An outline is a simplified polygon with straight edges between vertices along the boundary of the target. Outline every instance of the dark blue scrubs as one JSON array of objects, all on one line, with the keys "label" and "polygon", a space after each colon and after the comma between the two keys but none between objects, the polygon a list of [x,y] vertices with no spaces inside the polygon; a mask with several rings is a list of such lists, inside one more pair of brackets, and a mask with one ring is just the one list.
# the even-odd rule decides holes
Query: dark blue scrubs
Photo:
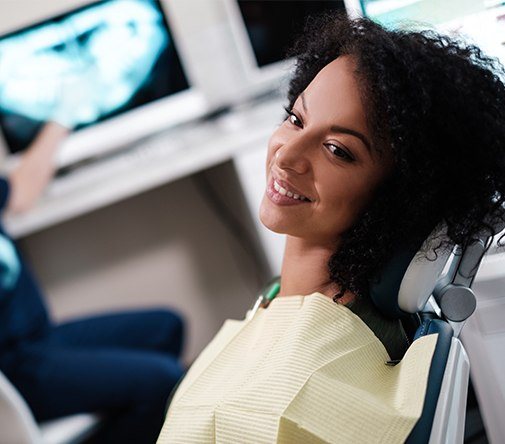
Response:
[{"label": "dark blue scrubs", "polygon": [[[184,373],[179,361],[185,325],[179,315],[167,309],[138,310],[83,318],[57,325],[52,323],[43,301],[43,295],[32,274],[12,241],[0,225],[0,368],[25,399],[37,420],[41,421],[81,412],[103,412],[107,418],[102,429],[90,443],[155,443],[163,423],[166,401],[172,389]],[[0,177],[0,213],[5,208],[9,194],[9,182]]]}]

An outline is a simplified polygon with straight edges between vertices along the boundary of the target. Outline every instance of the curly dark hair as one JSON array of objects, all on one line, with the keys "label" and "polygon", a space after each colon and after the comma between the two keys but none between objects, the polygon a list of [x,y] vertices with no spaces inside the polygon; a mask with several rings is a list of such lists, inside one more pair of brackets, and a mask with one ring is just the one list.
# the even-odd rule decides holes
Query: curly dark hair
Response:
[{"label": "curly dark hair", "polygon": [[387,29],[367,18],[351,19],[341,14],[325,13],[308,19],[303,32],[286,55],[296,58],[295,70],[289,84],[288,97],[290,110],[299,95],[323,67],[341,55],[352,55],[356,61],[356,75],[365,107],[374,150],[381,156],[388,152],[394,159],[393,173],[378,187],[375,198],[349,230],[343,234],[339,248],[332,256],[328,264],[331,280],[339,285],[341,296],[347,289],[359,297],[368,295],[369,283],[380,271],[380,264],[385,264],[402,247],[419,247],[435,228],[446,226],[443,235],[438,237],[433,252],[459,244],[464,248],[486,229],[489,234],[497,234],[486,218],[498,211],[505,201],[505,87],[503,80],[504,70],[497,60],[484,55],[479,48],[439,34],[431,30],[416,31]]}]

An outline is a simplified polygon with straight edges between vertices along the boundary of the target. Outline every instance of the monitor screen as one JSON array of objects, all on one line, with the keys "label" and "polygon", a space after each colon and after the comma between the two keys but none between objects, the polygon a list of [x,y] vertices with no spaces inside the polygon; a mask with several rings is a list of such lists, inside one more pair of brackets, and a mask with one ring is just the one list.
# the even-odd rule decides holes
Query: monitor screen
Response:
[{"label": "monitor screen", "polygon": [[305,21],[308,16],[330,10],[345,10],[344,0],[323,1],[279,0],[281,1],[238,0],[238,4],[254,54],[257,64],[260,68],[285,59],[285,52],[293,42],[295,37],[302,32]]},{"label": "monitor screen", "polygon": [[12,154],[23,150],[32,140],[44,122],[53,119],[76,129],[83,128],[188,88],[188,81],[183,71],[170,30],[158,0],[105,0],[93,3],[0,37],[0,125],[9,150]]},{"label": "monitor screen", "polygon": [[[361,7],[365,16],[373,19],[387,26],[400,26],[403,24],[408,24],[413,21],[424,24],[438,25],[471,14],[477,13],[490,8],[492,2],[485,0],[445,0],[443,1],[437,0],[360,0]],[[501,3],[497,1],[496,4]]]}]

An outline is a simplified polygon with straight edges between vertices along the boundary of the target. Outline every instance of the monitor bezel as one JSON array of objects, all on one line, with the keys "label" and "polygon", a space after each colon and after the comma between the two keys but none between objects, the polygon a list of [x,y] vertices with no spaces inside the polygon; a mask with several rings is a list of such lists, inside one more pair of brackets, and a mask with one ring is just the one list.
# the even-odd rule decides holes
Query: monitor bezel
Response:
[{"label": "monitor bezel", "polygon": [[253,86],[259,84],[266,84],[277,81],[292,69],[293,59],[289,59],[283,60],[260,67],[257,63],[252,44],[247,33],[247,28],[240,10],[237,0],[224,0],[225,9],[228,16],[230,28],[234,39],[241,66],[246,76],[246,80]]}]

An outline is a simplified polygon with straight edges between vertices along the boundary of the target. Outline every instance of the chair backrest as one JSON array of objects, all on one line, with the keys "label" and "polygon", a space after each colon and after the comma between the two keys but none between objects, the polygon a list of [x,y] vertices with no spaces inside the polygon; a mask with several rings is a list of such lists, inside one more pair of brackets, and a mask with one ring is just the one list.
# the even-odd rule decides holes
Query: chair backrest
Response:
[{"label": "chair backrest", "polygon": [[[420,323],[413,339],[417,339],[422,336],[437,333],[438,337],[429,373],[424,405],[420,418],[406,441],[409,444],[426,444],[430,442],[430,438],[437,413],[442,416],[447,410],[437,412],[437,406],[439,401],[445,374],[451,366],[447,365],[452,346],[453,330],[449,323],[444,320],[438,319],[435,313],[421,314],[425,307],[437,284],[448,261],[453,260],[451,252],[443,251],[431,260],[426,259],[422,253],[433,241],[427,240],[419,249],[403,250],[398,252],[395,256],[383,269],[381,275],[371,284],[370,293],[373,302],[380,311],[388,317],[401,319],[414,314],[420,314]],[[465,394],[468,381],[468,376],[462,381]],[[439,443],[448,442],[459,442],[443,440]]]},{"label": "chair backrest", "polygon": [[0,442],[5,443],[28,444],[40,444],[42,440],[39,429],[31,412],[27,404],[15,388],[1,371],[0,373]]},{"label": "chair backrest", "polygon": [[460,341],[453,336],[453,330],[448,322],[438,319],[427,317],[419,328],[415,339],[430,334],[438,334],[438,337],[428,377],[425,399],[421,416],[406,441],[407,444],[441,444],[445,443],[450,444],[463,443],[467,392],[469,377],[469,363],[468,358]]},{"label": "chair backrest", "polygon": [[88,439],[101,425],[103,418],[102,414],[81,413],[54,419],[40,423],[36,422],[27,404],[16,389],[0,370],[0,444],[78,444]]},{"label": "chair backrest", "polygon": [[[410,444],[418,444],[463,443],[466,404],[469,376],[469,362],[468,357],[458,337],[465,320],[472,314],[476,306],[476,300],[471,287],[483,256],[486,252],[492,238],[491,233],[487,230],[477,235],[475,240],[463,250],[457,246],[450,251],[446,249],[439,250],[435,256],[427,259],[424,252],[429,251],[438,243],[444,229],[437,228],[419,248],[405,249],[398,252],[390,262],[386,264],[378,277],[370,285],[370,295],[377,308],[388,317],[400,319],[416,313],[421,321],[414,338],[437,333],[438,337],[429,373],[425,401],[421,417],[412,431],[406,442]],[[501,209],[487,220],[496,233],[500,233],[505,227],[505,211]]]}]

